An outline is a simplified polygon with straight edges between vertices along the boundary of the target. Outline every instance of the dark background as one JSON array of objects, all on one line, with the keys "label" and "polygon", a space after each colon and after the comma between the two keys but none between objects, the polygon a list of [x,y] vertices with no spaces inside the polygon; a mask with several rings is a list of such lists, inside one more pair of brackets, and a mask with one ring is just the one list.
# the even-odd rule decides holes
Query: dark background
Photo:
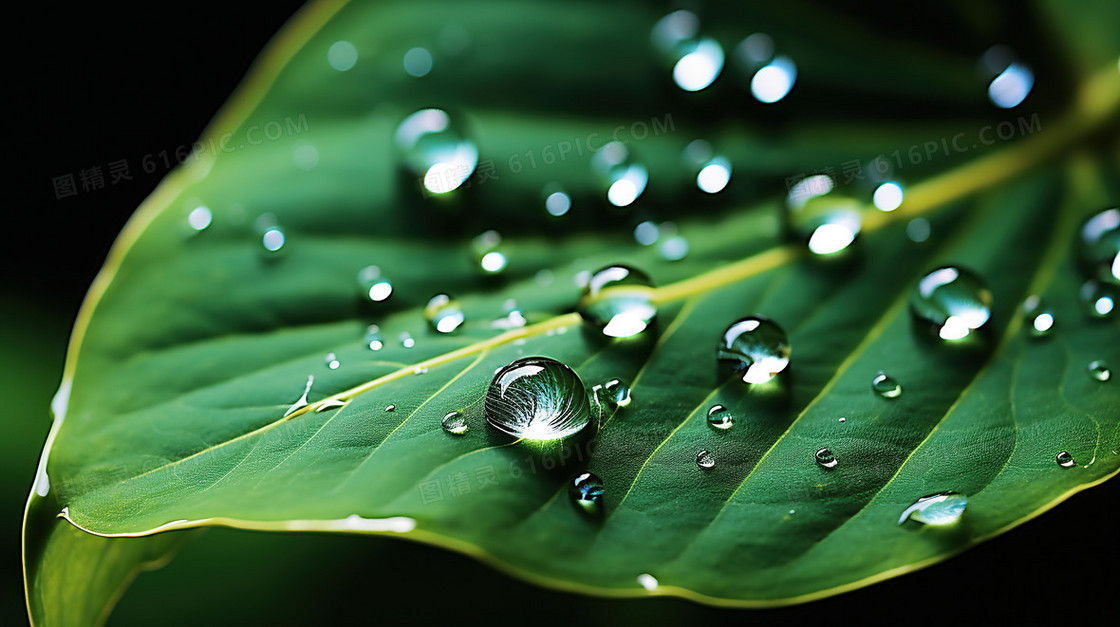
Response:
[{"label": "dark background", "polygon": [[[47,9],[38,19],[49,26],[50,40],[35,44],[26,91],[30,118],[16,125],[35,138],[25,143],[34,159],[17,165],[16,197],[8,200],[8,245],[3,247],[3,294],[0,398],[8,405],[0,448],[5,603],[0,623],[24,622],[18,543],[20,513],[49,424],[48,402],[60,375],[69,328],[86,291],[123,223],[168,171],[163,158],[195,140],[232,91],[266,42],[302,3],[276,2],[266,11],[231,11],[228,4],[209,0],[182,7],[171,17],[106,4]],[[1117,615],[1120,547],[1116,521],[1120,482],[1115,481],[1076,496],[1041,518],[940,565],[845,595],[792,608],[752,612],[709,609],[678,600],[607,601],[542,590],[508,578],[470,560],[432,548],[389,539],[213,531],[194,541],[165,570],[140,576],[109,622],[124,625],[276,622],[283,624],[364,620],[457,622],[479,613],[509,623],[644,623],[775,624],[856,620],[873,624],[1078,623]],[[103,189],[83,189],[79,172],[99,167],[106,179]],[[53,178],[74,175],[77,194],[58,199]],[[110,183],[109,163],[127,161],[132,179]],[[145,160],[156,170],[144,172]]]}]

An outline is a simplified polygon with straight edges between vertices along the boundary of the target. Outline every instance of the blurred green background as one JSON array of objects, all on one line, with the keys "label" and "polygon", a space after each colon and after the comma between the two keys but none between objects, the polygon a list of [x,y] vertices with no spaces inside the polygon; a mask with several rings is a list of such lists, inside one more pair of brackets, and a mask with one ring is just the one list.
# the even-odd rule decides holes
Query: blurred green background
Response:
[{"label": "blurred green background", "polygon": [[[457,621],[472,615],[488,615],[493,622],[542,624],[643,622],[647,624],[769,624],[856,619],[871,623],[1035,623],[1090,619],[1120,612],[1115,561],[1120,545],[1113,515],[1120,488],[1116,480],[1075,497],[1043,517],[946,563],[856,592],[794,608],[748,612],[707,608],[676,600],[606,601],[544,590],[510,579],[465,557],[386,538],[251,533],[217,529],[199,534],[167,568],[140,576],[109,620],[114,625],[275,623],[288,625],[357,620],[400,622]],[[137,18],[153,19],[125,7],[40,8],[39,23],[50,24],[52,39],[27,70],[33,86],[25,103],[32,117],[31,172],[23,176],[9,208],[11,243],[4,251],[0,397],[6,402],[0,441],[0,514],[3,525],[3,624],[25,623],[18,533],[22,508],[50,422],[48,404],[60,375],[69,328],[83,295],[124,221],[167,171],[133,171],[131,181],[64,199],[55,198],[51,178],[120,160],[132,162],[191,143],[225,100],[260,49],[301,3],[279,1],[264,12],[229,11],[226,5],[211,1],[192,4],[173,19],[136,28]],[[879,6],[884,21],[900,19],[885,2]]]}]

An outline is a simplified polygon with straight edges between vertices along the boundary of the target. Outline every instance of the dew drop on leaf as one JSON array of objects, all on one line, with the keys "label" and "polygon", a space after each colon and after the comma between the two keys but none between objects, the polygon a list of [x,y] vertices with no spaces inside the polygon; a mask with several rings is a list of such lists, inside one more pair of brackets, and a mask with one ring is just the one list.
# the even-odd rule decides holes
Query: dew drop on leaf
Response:
[{"label": "dew drop on leaf", "polygon": [[1072,456],[1069,452],[1065,451],[1060,451],[1056,456],[1056,461],[1058,465],[1064,468],[1068,468],[1073,467],[1076,463]]},{"label": "dew drop on leaf", "polygon": [[1077,248],[1077,259],[1079,267],[1090,278],[1115,285],[1120,284],[1120,208],[1114,207],[1100,212],[1087,219],[1082,225],[1078,233]]},{"label": "dew drop on leaf", "polygon": [[425,307],[424,313],[430,327],[436,332],[446,334],[454,332],[465,320],[464,314],[457,301],[446,294],[441,293],[434,296],[430,299]]},{"label": "dew drop on leaf", "polygon": [[195,231],[202,231],[208,228],[212,222],[212,214],[209,208],[205,206],[197,206],[188,213],[187,220],[189,227]]},{"label": "dew drop on leaf", "polygon": [[591,158],[592,170],[604,186],[608,202],[617,207],[625,207],[631,204],[641,196],[648,183],[648,171],[644,166],[633,161],[626,146],[616,140],[605,144]]},{"label": "dew drop on leaf", "polygon": [[979,277],[969,270],[954,266],[944,266],[929,273],[921,279],[911,292],[909,302],[911,312],[917,323],[928,326],[933,335],[945,341],[956,341],[966,338],[987,324],[991,316],[992,296]]},{"label": "dew drop on leaf", "polygon": [[534,356],[518,359],[498,370],[488,388],[485,401],[486,420],[491,426],[514,437],[541,441],[554,440],[574,435],[590,423],[590,404],[582,381],[570,367],[554,359]]},{"label": "dew drop on leaf", "polygon": [[420,78],[426,76],[432,69],[434,60],[430,51],[422,47],[415,47],[408,50],[403,57],[403,66],[406,73],[413,77]]},{"label": "dew drop on leaf", "polygon": [[1114,286],[1091,279],[1081,285],[1080,297],[1083,304],[1090,317],[1104,319],[1112,316],[1120,299],[1120,290]]},{"label": "dew drop on leaf", "polygon": [[898,381],[888,375],[881,370],[872,380],[872,390],[881,397],[891,399],[899,397],[902,393],[902,388]]},{"label": "dew drop on leaf", "polygon": [[1024,301],[1022,308],[1029,334],[1035,338],[1041,338],[1049,335],[1053,328],[1055,323],[1054,315],[1051,311],[1044,307],[1039,296],[1033,294]]},{"label": "dew drop on leaf", "polygon": [[381,334],[379,326],[374,324],[367,327],[363,340],[363,344],[373,351],[380,351],[384,346],[384,340]]},{"label": "dew drop on leaf", "polygon": [[699,467],[703,469],[708,469],[714,467],[716,463],[714,455],[709,450],[702,450],[697,453],[696,462]]},{"label": "dew drop on leaf", "polygon": [[390,404],[386,406],[384,411],[387,412],[391,412],[395,411],[396,407],[394,404]]},{"label": "dew drop on leaf", "polygon": [[602,387],[604,399],[607,403],[613,407],[627,407],[631,402],[631,388],[627,382],[618,378],[612,378],[605,383]]},{"label": "dew drop on leaf", "polygon": [[605,490],[602,480],[594,474],[589,472],[583,472],[576,475],[569,484],[569,494],[572,501],[575,505],[587,513],[592,515],[600,513],[602,498]]},{"label": "dew drop on leaf", "polygon": [[791,349],[786,332],[776,323],[764,316],[752,315],[738,320],[730,325],[724,332],[717,347],[717,359],[721,367],[728,369],[747,383],[765,383],[788,367]]},{"label": "dew drop on leaf", "polygon": [[965,495],[954,493],[940,493],[920,498],[904,510],[898,521],[900,525],[910,520],[929,525],[938,526],[951,524],[957,522],[962,515],[968,503],[968,499]]},{"label": "dew drop on leaf", "polygon": [[336,354],[332,352],[327,354],[324,359],[324,361],[328,369],[335,370],[340,367],[340,361]]},{"label": "dew drop on leaf", "polygon": [[1104,382],[1108,381],[1111,377],[1111,370],[1103,360],[1094,360],[1089,363],[1088,370],[1091,377],[1097,381]]},{"label": "dew drop on leaf", "polygon": [[818,465],[826,469],[830,469],[835,468],[838,464],[838,459],[829,448],[822,448],[815,452],[815,459]]},{"label": "dew drop on leaf", "polygon": [[418,111],[405,118],[396,129],[395,141],[402,163],[415,176],[419,178],[426,193],[439,195],[451,192],[463,185],[475,170],[478,162],[478,150],[474,143],[468,141],[446,112],[440,109],[431,108]]},{"label": "dew drop on leaf", "polygon": [[402,347],[405,348],[411,348],[415,346],[416,342],[414,338],[407,332],[403,332],[399,334],[398,338]]},{"label": "dew drop on leaf", "polygon": [[709,409],[707,413],[707,421],[708,425],[716,429],[725,430],[731,428],[734,423],[734,417],[730,410],[720,404],[714,404]]},{"label": "dew drop on leaf", "polygon": [[357,281],[360,297],[366,302],[380,303],[388,300],[393,292],[393,284],[382,275],[381,269],[377,266],[372,265],[363,268],[357,272]]},{"label": "dew drop on leaf", "polygon": [[834,255],[848,249],[859,234],[862,228],[861,205],[854,199],[835,192],[835,181],[828,175],[818,174],[804,178],[792,186],[787,196],[789,235],[794,241],[805,244],[813,254],[823,256]]},{"label": "dew drop on leaf", "polygon": [[796,65],[790,57],[783,55],[776,55],[774,41],[768,34],[759,32],[749,35],[737,45],[733,53],[735,61],[743,75],[749,78],[749,86],[752,96],[761,103],[768,104],[776,103],[786,97],[796,82],[797,74]]},{"label": "dew drop on leaf", "polygon": [[656,309],[652,301],[653,293],[652,280],[644,273],[628,266],[616,265],[604,268],[592,275],[585,288],[578,307],[580,314],[585,321],[600,329],[603,334],[609,337],[623,338],[637,335],[646,329],[655,316]]},{"label": "dew drop on leaf", "polygon": [[441,426],[444,431],[453,435],[464,435],[469,429],[466,419],[460,411],[451,411],[445,415],[441,422]]},{"label": "dew drop on leaf", "polygon": [[544,205],[547,213],[552,216],[559,217],[566,215],[570,210],[572,205],[572,201],[570,196],[563,187],[556,183],[552,183],[545,186],[542,191],[542,196],[544,200]]}]

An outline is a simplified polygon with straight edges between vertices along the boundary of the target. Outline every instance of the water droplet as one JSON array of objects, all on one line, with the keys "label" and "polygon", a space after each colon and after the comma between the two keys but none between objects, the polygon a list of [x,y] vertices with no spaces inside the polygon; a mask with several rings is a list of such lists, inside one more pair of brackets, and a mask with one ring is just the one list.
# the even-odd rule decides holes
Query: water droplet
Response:
[{"label": "water droplet", "polygon": [[716,429],[725,430],[731,428],[734,423],[734,417],[730,410],[720,404],[714,404],[709,409],[707,413],[707,421],[708,425]]},{"label": "water droplet", "polygon": [[504,270],[508,263],[506,256],[498,250],[502,240],[500,233],[495,230],[488,230],[479,235],[472,240],[471,249],[477,260],[480,268],[484,273],[495,274]]},{"label": "water droplet", "polygon": [[715,39],[698,37],[699,21],[695,14],[686,10],[679,10],[664,16],[654,26],[651,32],[651,39],[654,46],[664,59],[673,65],[672,75],[674,81],[681,89],[691,92],[702,90],[707,87],[719,76],[724,64],[724,53],[721,45]]},{"label": "water droplet", "polygon": [[458,329],[466,318],[457,301],[446,294],[441,294],[434,295],[428,302],[424,311],[425,317],[432,329],[440,333],[450,333]]},{"label": "water droplet", "polygon": [[630,205],[643,193],[648,183],[648,172],[645,167],[632,161],[626,146],[616,140],[605,144],[592,157],[591,162],[592,168],[606,188],[607,199],[613,206],[624,207]]},{"label": "water droplet", "polygon": [[438,109],[424,109],[411,114],[400,123],[395,134],[395,142],[404,164],[413,174],[422,178],[424,188],[432,194],[444,194],[459,188],[473,174],[478,162],[478,151],[476,146],[465,138],[445,111]]},{"label": "water droplet", "polygon": [[1090,277],[1106,283],[1120,284],[1120,208],[1110,208],[1094,215],[1087,219],[1080,228],[1078,235],[1077,257],[1080,268]]},{"label": "water droplet", "polygon": [[982,69],[990,76],[994,75],[988,87],[988,95],[993,104],[1000,108],[1009,109],[1019,105],[1029,95],[1034,83],[1034,75],[1029,67],[1017,61],[1013,52],[1005,46],[1000,45],[993,47],[986,51],[981,60]]},{"label": "water droplet", "polygon": [[286,236],[278,223],[275,215],[270,213],[266,213],[257,217],[254,223],[254,227],[261,236],[260,240],[265,255],[272,257],[278,256],[281,252],[286,242]]},{"label": "water droplet", "polygon": [[644,273],[628,266],[616,265],[601,269],[590,278],[579,303],[579,312],[584,320],[601,329],[603,334],[610,337],[622,338],[635,336],[645,330],[656,315],[656,309],[652,301],[653,293],[652,280]]},{"label": "water droplet", "polygon": [[936,494],[920,498],[913,504],[903,511],[898,521],[900,525],[910,519],[924,524],[936,526],[947,525],[957,522],[963,514],[969,499],[964,495],[950,492]]},{"label": "water droplet", "polygon": [[745,75],[750,77],[750,90],[755,99],[764,104],[776,103],[786,97],[796,82],[797,74],[796,65],[790,57],[783,55],[775,55],[775,46],[772,38],[764,33],[754,33],[739,43],[734,52],[734,58]]},{"label": "water droplet", "polygon": [[787,199],[789,226],[790,235],[796,240],[804,241],[812,253],[819,255],[828,255],[841,252],[848,248],[860,233],[862,224],[860,203],[854,199],[833,192],[835,183],[831,176],[818,174],[804,178],[791,187]]},{"label": "water droplet", "polygon": [[729,182],[732,174],[732,169],[730,161],[722,157],[716,157],[702,167],[696,177],[697,185],[702,191],[711,194],[715,194],[723,190]]},{"label": "water droplet", "polygon": [[400,343],[403,348],[411,348],[415,346],[415,339],[407,332],[401,332],[398,337]]},{"label": "water droplet", "polygon": [[631,401],[631,390],[628,384],[622,379],[614,378],[609,380],[602,386],[603,396],[604,400],[612,407],[625,407],[629,405]]},{"label": "water droplet", "polygon": [[1090,316],[1097,318],[1110,318],[1116,309],[1117,302],[1120,301],[1120,290],[1113,286],[1090,279],[1083,284],[1080,290],[1080,296]]},{"label": "water droplet", "polygon": [[786,333],[780,326],[765,316],[753,315],[741,319],[733,323],[725,330],[717,347],[717,360],[724,367],[728,368],[746,383],[765,383],[788,367],[791,350]]},{"label": "water droplet", "polygon": [[395,411],[396,407],[394,404],[390,404],[386,406],[384,411],[387,412],[391,412]]},{"label": "water droplet", "polygon": [[359,288],[362,298],[368,301],[378,303],[387,301],[391,296],[393,292],[393,285],[387,278],[383,277],[379,267],[371,265],[360,270],[357,275],[358,288]]},{"label": "water droplet", "polygon": [[815,459],[818,465],[826,469],[834,469],[838,464],[838,458],[827,448],[821,448],[815,452]]},{"label": "water droplet", "polygon": [[897,381],[881,370],[872,380],[872,387],[876,394],[882,397],[891,399],[899,397],[902,393],[902,387]]},{"label": "water droplet", "polygon": [[1104,382],[1109,380],[1111,377],[1111,372],[1106,363],[1102,360],[1094,360],[1088,364],[1088,370],[1091,377],[1098,381]]},{"label": "water droplet", "polygon": [[496,373],[487,391],[485,406],[487,421],[493,427],[514,437],[535,440],[555,440],[576,434],[590,423],[590,404],[583,383],[572,369],[559,361],[545,357],[525,357],[508,364]]},{"label": "water droplet", "polygon": [[605,489],[601,479],[593,473],[583,472],[576,475],[572,480],[569,486],[569,494],[573,502],[584,511],[590,514],[600,514],[602,499]]},{"label": "water droplet", "polygon": [[699,467],[703,469],[708,469],[714,467],[716,462],[713,454],[707,450],[701,450],[697,453],[696,462]]},{"label": "water droplet", "polygon": [[290,407],[284,414],[285,418],[302,408],[309,405],[308,396],[314,381],[314,376],[309,375],[302,396],[294,403]]},{"label": "water droplet", "polygon": [[363,342],[371,350],[376,351],[381,350],[384,346],[384,341],[381,335],[378,325],[374,324],[367,327]]},{"label": "water droplet", "polygon": [[293,161],[297,168],[304,171],[311,171],[317,166],[319,159],[319,155],[318,151],[312,144],[302,143],[293,150]]},{"label": "water droplet", "polygon": [[503,253],[496,251],[492,251],[483,255],[480,261],[480,266],[485,272],[492,273],[496,273],[500,272],[506,268],[508,261]]},{"label": "water droplet", "polygon": [[1056,456],[1056,461],[1058,465],[1064,468],[1074,467],[1077,464],[1070,453],[1066,451],[1061,451]]},{"label": "water droplet", "polygon": [[643,221],[636,226],[633,233],[636,242],[644,246],[649,246],[656,242],[659,236],[659,228],[654,222],[648,221]]},{"label": "water droplet", "polygon": [[1053,313],[1045,309],[1042,305],[1040,297],[1036,295],[1032,295],[1024,301],[1022,308],[1028,327],[1029,332],[1032,337],[1043,337],[1049,335],[1054,326],[1055,320]]},{"label": "water droplet", "polygon": [[320,402],[315,409],[315,413],[321,413],[330,409],[334,409],[343,407],[347,405],[347,402],[341,399],[333,398],[328,398]]},{"label": "water droplet", "polygon": [[906,230],[906,234],[909,239],[916,243],[921,243],[927,241],[931,234],[931,226],[928,220],[924,218],[914,218],[907,223]]},{"label": "water droplet", "polygon": [[334,69],[341,72],[349,71],[355,65],[358,59],[358,53],[354,45],[348,41],[340,40],[331,45],[328,50],[327,57],[329,65]]},{"label": "water droplet", "polygon": [[639,584],[648,591],[653,591],[657,589],[659,585],[658,579],[649,574],[643,573],[638,576],[637,580]]},{"label": "water droplet", "polygon": [[336,354],[332,352],[327,354],[324,361],[327,367],[332,370],[338,369],[340,366],[340,362]]},{"label": "water droplet", "polygon": [[790,515],[794,515],[796,512],[796,510],[794,509],[790,509],[788,513]]},{"label": "water droplet", "polygon": [[441,422],[441,426],[444,431],[453,435],[464,435],[469,429],[466,419],[460,411],[451,411],[445,415]]},{"label": "water droplet", "polygon": [[844,417],[840,417],[837,422],[844,423],[846,422],[846,418]]},{"label": "water droplet", "polygon": [[204,206],[198,206],[191,210],[187,218],[188,224],[194,231],[202,231],[208,228],[212,222],[212,214],[209,208]]},{"label": "water droplet", "polygon": [[945,266],[932,271],[920,280],[910,295],[910,309],[917,323],[928,325],[933,334],[943,340],[951,341],[964,339],[987,324],[991,316],[991,294],[977,275],[966,269],[953,266]]},{"label": "water droplet", "polygon": [[873,203],[879,211],[890,212],[895,210],[902,205],[904,197],[904,191],[901,185],[896,182],[887,182],[878,186],[873,193]]},{"label": "water droplet", "polygon": [[426,48],[420,47],[414,47],[407,51],[403,58],[403,66],[405,70],[409,75],[417,78],[426,76],[431,71],[433,64],[433,59],[432,55]]},{"label": "water droplet", "polygon": [[567,214],[571,208],[572,203],[570,195],[558,184],[553,183],[545,186],[541,193],[544,198],[545,208],[548,214],[557,217]]}]

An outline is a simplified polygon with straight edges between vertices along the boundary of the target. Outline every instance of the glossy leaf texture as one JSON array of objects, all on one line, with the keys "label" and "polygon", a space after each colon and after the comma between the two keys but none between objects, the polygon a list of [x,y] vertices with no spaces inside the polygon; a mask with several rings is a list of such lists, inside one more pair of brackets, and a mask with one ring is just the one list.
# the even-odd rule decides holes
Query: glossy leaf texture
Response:
[{"label": "glossy leaf texture", "polygon": [[[779,605],[825,596],[933,563],[1021,523],[1120,469],[1120,391],[1088,375],[1090,360],[1120,364],[1116,321],[1087,315],[1072,247],[1081,219],[1116,203],[1116,162],[1074,149],[1111,128],[1120,84],[1115,65],[1093,75],[1038,129],[1030,114],[1001,118],[987,104],[972,59],[870,33],[861,38],[799,33],[797,16],[779,11],[705,16],[726,46],[762,27],[795,56],[801,72],[794,92],[774,109],[755,103],[730,67],[707,92],[683,94],[649,48],[648,32],[659,14],[639,7],[437,3],[312,4],[277,40],[191,158],[161,185],[128,225],[93,288],[76,327],[59,411],[26,523],[30,576],[58,566],[52,515],[94,534],[129,537],[200,526],[396,534],[458,550],[544,585],[606,596],[677,595],[733,607]],[[786,179],[907,149],[965,133],[970,141],[1002,121],[1024,136],[895,165],[911,184],[901,208],[888,214],[870,206],[870,190],[852,192],[863,208],[864,231],[841,260],[820,260],[783,236]],[[571,366],[589,388],[618,377],[631,383],[632,403],[604,412],[593,446],[559,449],[505,439],[486,425],[482,399],[496,369],[529,354],[553,357]],[[959,351],[924,336],[911,319],[906,299],[922,274],[945,263],[966,266],[983,276],[995,299],[983,350]],[[425,196],[392,147],[394,129],[411,111],[434,106],[450,110],[479,148],[480,166],[469,186],[444,197]],[[614,262],[641,268],[656,282],[657,322],[637,339],[605,339],[573,313],[587,274]],[[760,312],[789,332],[792,363],[773,385],[748,387],[717,372],[714,346],[729,322]],[[591,148],[621,137],[650,172],[649,188],[630,208],[611,207],[589,166]],[[732,185],[712,197],[700,193],[680,154],[696,138],[705,138],[733,163]],[[898,525],[899,514],[920,497],[950,490],[970,497],[961,522],[944,528]],[[584,469],[604,480],[602,516],[589,516],[568,501],[568,479]],[[423,307],[436,292],[455,295],[466,321],[450,335],[429,330]],[[1020,304],[1039,294],[1057,320],[1053,333],[1034,340],[1024,327]],[[876,99],[942,110],[933,120],[884,119],[867,103]],[[493,228],[508,266],[496,274],[482,270],[475,237]],[[373,264],[394,289],[385,303],[364,299],[356,275]],[[433,50],[431,73],[419,79],[402,72],[400,58],[415,45]],[[569,190],[573,209],[559,219],[545,212],[542,191],[552,182]],[[253,222],[266,213],[285,234],[279,253],[266,252]],[[330,67],[327,53],[338,40],[352,43],[358,61],[345,72]],[[898,399],[875,395],[870,382],[882,370],[904,387]],[[662,240],[648,247],[633,241],[636,223],[661,222]],[[705,418],[715,403],[737,416],[733,428],[715,431]],[[683,259],[665,252],[666,220],[689,245]],[[439,425],[449,411],[463,412],[470,430],[456,437]],[[97,539],[112,551],[123,542],[158,555],[151,539]],[[915,243],[906,228],[915,217],[928,221],[930,238]],[[312,376],[307,408],[285,415]],[[189,215],[201,206],[210,213],[204,229],[191,228]],[[813,458],[823,447],[840,461],[826,470]],[[377,324],[382,348],[372,351],[364,334]],[[712,452],[714,467],[696,467],[700,450]],[[528,324],[511,326],[511,298]],[[1054,461],[1063,450],[1078,463],[1067,469]]]}]

